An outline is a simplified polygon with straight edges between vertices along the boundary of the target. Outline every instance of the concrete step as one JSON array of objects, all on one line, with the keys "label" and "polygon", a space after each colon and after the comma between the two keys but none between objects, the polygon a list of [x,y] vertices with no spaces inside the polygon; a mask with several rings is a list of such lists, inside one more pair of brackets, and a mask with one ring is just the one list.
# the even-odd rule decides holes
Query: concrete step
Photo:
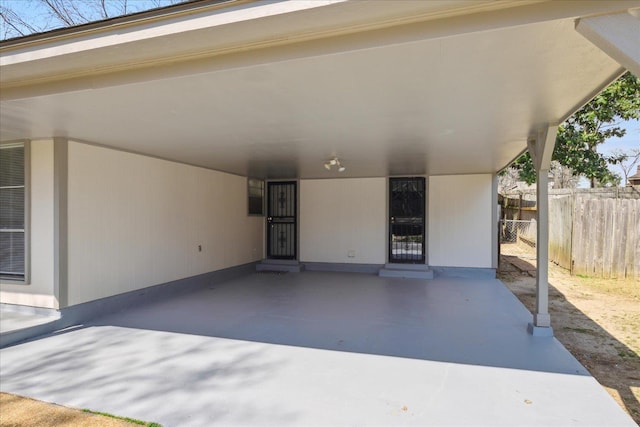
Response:
[{"label": "concrete step", "polygon": [[400,270],[421,271],[430,271],[429,265],[423,264],[410,264],[392,263],[388,263],[384,265],[384,269],[395,270]]},{"label": "concrete step", "polygon": [[434,272],[427,267],[429,266],[422,265],[421,268],[398,268],[397,264],[390,268],[387,267],[380,269],[378,274],[380,277],[401,278],[407,278],[429,280],[434,278]]},{"label": "concrete step", "polygon": [[261,272],[284,272],[299,273],[304,270],[304,264],[300,264],[298,261],[292,260],[271,260],[265,259],[261,263],[256,265],[256,271]]},{"label": "concrete step", "polygon": [[300,265],[299,261],[297,260],[277,259],[264,259],[260,261],[262,264],[277,265]]}]

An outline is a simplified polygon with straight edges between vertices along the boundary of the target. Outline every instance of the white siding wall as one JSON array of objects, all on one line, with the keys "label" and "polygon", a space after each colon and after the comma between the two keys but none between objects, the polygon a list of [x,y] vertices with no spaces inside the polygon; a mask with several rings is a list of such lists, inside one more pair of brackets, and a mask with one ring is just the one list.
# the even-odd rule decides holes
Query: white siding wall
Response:
[{"label": "white siding wall", "polygon": [[429,181],[429,189],[428,216],[429,264],[435,266],[492,268],[492,215],[495,208],[492,204],[492,175],[483,174],[480,175],[430,176]]},{"label": "white siding wall", "polygon": [[58,308],[58,303],[54,295],[54,195],[53,172],[53,142],[49,140],[31,141],[31,160],[30,171],[31,185],[30,189],[31,197],[31,238],[30,269],[31,279],[29,284],[21,285],[14,285],[4,283],[0,285],[0,302],[4,303],[25,305],[48,308]]},{"label": "white siding wall", "polygon": [[[302,262],[361,263],[380,264],[385,263],[386,237],[386,178],[369,178],[367,179],[345,179],[301,180],[300,185],[300,258]],[[354,251],[355,257],[348,257],[349,251]]]},{"label": "white siding wall", "polygon": [[246,263],[261,259],[263,247],[263,218],[247,216],[247,201],[246,178],[157,159],[74,142],[69,142],[68,197],[68,248],[69,304],[71,305]]}]

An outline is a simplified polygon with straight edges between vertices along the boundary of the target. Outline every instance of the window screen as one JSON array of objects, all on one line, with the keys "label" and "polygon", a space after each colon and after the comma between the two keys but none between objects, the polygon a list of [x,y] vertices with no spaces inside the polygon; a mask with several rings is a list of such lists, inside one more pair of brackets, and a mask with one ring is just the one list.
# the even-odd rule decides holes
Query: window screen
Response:
[{"label": "window screen", "polygon": [[24,144],[12,144],[10,145],[0,145],[0,277],[18,280],[24,280],[25,274],[25,151]]}]

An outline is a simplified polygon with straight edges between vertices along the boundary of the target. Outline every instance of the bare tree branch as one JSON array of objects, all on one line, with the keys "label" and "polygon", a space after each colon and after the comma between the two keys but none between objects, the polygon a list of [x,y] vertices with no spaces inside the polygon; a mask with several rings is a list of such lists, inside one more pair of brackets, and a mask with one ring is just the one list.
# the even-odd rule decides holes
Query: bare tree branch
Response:
[{"label": "bare tree branch", "polygon": [[624,177],[624,185],[628,184],[628,180],[629,176],[633,175],[635,166],[640,165],[640,148],[634,148],[627,152],[620,150],[616,150],[613,154],[625,159],[618,164],[622,170]]},{"label": "bare tree branch", "polygon": [[[14,9],[0,0],[0,22],[3,39],[22,36],[63,27],[68,27],[113,17],[184,2],[189,0],[138,0],[134,1],[124,0],[22,0],[29,3],[29,7],[23,7]],[[15,12],[20,9],[20,13]]]},{"label": "bare tree branch", "polygon": [[[15,31],[16,35],[22,36],[39,31],[38,29],[34,27],[24,20],[17,14],[13,10],[6,7],[0,5],[0,16],[3,22],[9,27]],[[2,36],[6,37],[8,32],[5,28],[5,34]]]},{"label": "bare tree branch", "polygon": [[105,0],[101,0],[101,7],[103,14],[103,18],[105,18],[105,19],[109,17],[109,15],[106,8]]},{"label": "bare tree branch", "polygon": [[76,25],[83,23],[89,22],[89,21],[80,10],[81,2],[64,2],[64,0],[56,0],[61,1],[64,5],[67,12],[69,16],[73,16],[76,23]]},{"label": "bare tree branch", "polygon": [[45,4],[49,9],[51,13],[55,16],[67,26],[72,26],[77,24],[68,16],[68,12],[64,6],[64,3],[62,6],[57,3],[57,0],[42,0],[43,4]]}]

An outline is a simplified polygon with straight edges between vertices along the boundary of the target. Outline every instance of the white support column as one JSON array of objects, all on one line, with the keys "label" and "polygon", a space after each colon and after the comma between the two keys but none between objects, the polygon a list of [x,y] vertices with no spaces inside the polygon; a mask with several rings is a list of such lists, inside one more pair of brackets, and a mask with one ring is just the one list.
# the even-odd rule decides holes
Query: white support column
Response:
[{"label": "white support column", "polygon": [[54,153],[53,151],[54,174],[53,178],[54,198],[54,293],[60,309],[68,306],[68,210],[68,139],[55,137],[54,140]]},{"label": "white support column", "polygon": [[537,231],[536,250],[537,258],[536,291],[536,310],[533,316],[533,326],[538,327],[550,327],[550,315],[548,309],[548,240],[549,236],[548,217],[548,169],[541,169],[537,171],[536,205],[537,207]]},{"label": "white support column", "polygon": [[548,243],[549,237],[548,214],[548,175],[557,132],[557,126],[550,126],[528,140],[528,147],[537,174],[537,239],[536,243],[537,255],[536,296],[536,309],[533,315],[533,322],[528,327],[529,332],[535,336],[553,336],[553,331],[551,327],[548,300]]},{"label": "white support column", "polygon": [[640,9],[633,9],[627,13],[623,13],[590,17],[581,19],[576,24],[576,30],[583,36],[608,55],[637,76],[640,76]]}]

